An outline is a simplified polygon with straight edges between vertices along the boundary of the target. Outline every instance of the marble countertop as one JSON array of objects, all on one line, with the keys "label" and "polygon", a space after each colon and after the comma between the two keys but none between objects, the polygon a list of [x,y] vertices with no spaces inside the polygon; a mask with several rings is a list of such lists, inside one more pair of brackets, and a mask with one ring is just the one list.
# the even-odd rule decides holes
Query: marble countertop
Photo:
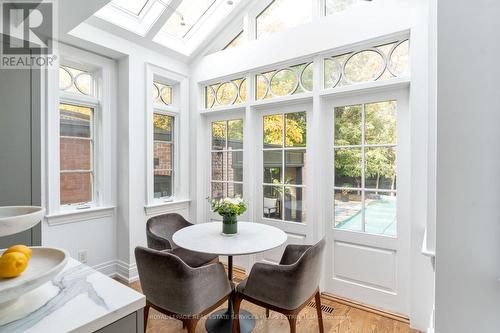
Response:
[{"label": "marble countertop", "polygon": [[26,294],[13,303],[0,305],[0,332],[26,332],[41,333],[48,332],[52,333],[63,332],[92,332],[108,325],[145,306],[145,296],[75,260],[70,258],[64,270],[56,276],[53,280]]}]

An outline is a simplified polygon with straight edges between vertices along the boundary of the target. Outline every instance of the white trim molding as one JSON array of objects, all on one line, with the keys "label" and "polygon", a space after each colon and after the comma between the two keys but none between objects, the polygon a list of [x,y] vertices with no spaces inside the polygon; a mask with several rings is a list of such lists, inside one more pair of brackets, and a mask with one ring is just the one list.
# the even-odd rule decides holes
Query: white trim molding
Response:
[{"label": "white trim molding", "polygon": [[136,263],[129,264],[124,262],[120,260],[116,260],[116,272],[115,276],[119,279],[127,283],[131,283],[139,279],[137,267]]},{"label": "white trim molding", "polygon": [[188,199],[186,200],[182,200],[160,203],[155,203],[144,207],[146,215],[149,217],[167,213],[177,212],[181,210],[188,210],[190,207],[190,201],[192,201]]},{"label": "white trim molding", "polygon": [[113,217],[115,214],[115,206],[108,206],[106,207],[92,207],[87,209],[73,210],[65,212],[63,211],[59,213],[48,215],[45,217],[49,226],[54,226],[72,223],[84,222],[86,221],[108,217]]}]

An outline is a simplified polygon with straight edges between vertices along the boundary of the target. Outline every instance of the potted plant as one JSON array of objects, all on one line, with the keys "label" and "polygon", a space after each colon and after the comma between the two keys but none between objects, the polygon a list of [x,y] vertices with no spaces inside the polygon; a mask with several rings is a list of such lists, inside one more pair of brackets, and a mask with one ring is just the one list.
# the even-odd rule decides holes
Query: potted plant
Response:
[{"label": "potted plant", "polygon": [[233,235],[238,233],[237,224],[237,216],[243,214],[247,209],[246,203],[242,198],[237,197],[235,198],[213,199],[209,199],[211,206],[212,211],[217,213],[223,217],[223,223],[222,233],[226,235]]}]

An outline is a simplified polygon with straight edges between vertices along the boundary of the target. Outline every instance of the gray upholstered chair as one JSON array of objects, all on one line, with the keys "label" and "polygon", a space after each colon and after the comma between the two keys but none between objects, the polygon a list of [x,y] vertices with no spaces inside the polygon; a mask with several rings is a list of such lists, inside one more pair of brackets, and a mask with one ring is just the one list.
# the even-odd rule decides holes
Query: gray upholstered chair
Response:
[{"label": "gray upholstered chair", "polygon": [[181,320],[189,333],[194,333],[197,323],[201,317],[211,312],[227,300],[232,293],[232,289],[225,273],[223,263],[215,263],[195,268],[190,267],[178,257],[166,251],[159,251],[142,247],[136,247],[135,254],[141,287],[146,297],[146,306],[144,310],[144,329],[146,330],[149,309],[152,308],[171,317]]},{"label": "gray upholstered chair", "polygon": [[236,297],[234,303],[235,315],[233,322],[233,333],[239,333],[239,310],[242,299],[250,302],[266,308],[266,315],[269,316],[269,309],[282,313],[288,318],[291,332],[296,333],[297,314],[315,297],[319,328],[319,332],[324,333],[319,286],[325,243],[323,239],[315,245],[287,245],[279,265],[256,263],[252,268],[248,278],[241,282],[236,289]]},{"label": "gray upholstered chair", "polygon": [[219,260],[217,255],[199,253],[177,247],[172,240],[173,234],[180,229],[193,225],[178,214],[172,213],[151,217],[147,222],[146,230],[148,247],[159,251],[167,250],[181,258],[185,263],[192,267],[199,267]]}]

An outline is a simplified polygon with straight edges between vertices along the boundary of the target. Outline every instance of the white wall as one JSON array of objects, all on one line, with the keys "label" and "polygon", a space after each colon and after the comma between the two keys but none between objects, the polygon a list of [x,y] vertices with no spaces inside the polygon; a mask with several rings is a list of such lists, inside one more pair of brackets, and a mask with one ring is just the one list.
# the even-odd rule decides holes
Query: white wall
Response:
[{"label": "white wall", "polygon": [[[411,124],[411,217],[410,268],[411,282],[409,313],[412,327],[423,330],[428,328],[434,297],[434,275],[431,261],[421,253],[424,232],[428,217],[428,174],[429,162],[428,120],[429,90],[428,57],[429,53],[428,22],[429,7],[427,1],[398,1],[386,0],[374,2],[371,6],[357,8],[357,12],[347,11],[339,14],[334,18],[325,18],[278,33],[266,39],[248,42],[240,47],[210,54],[193,62],[191,70],[191,91],[201,94],[199,82],[211,81],[226,77],[235,77],[239,74],[258,69],[272,68],[284,63],[326,53],[330,50],[346,47],[351,48],[357,44],[369,39],[374,39],[393,33],[410,30],[411,36],[412,72],[410,94]],[[207,162],[201,160],[204,155],[200,150],[206,148],[195,143],[202,142],[204,119],[199,113],[201,102],[193,95],[191,103],[192,143],[192,193],[197,193],[196,202],[193,202],[192,211],[201,222],[205,217],[206,205],[204,201],[205,193],[200,193],[200,189],[205,188],[202,166]]]},{"label": "white wall", "polygon": [[[150,64],[171,71],[187,79],[188,66],[183,63],[142,47],[84,23],[71,32],[71,36],[64,36],[64,40],[77,47],[116,58],[117,83],[116,117],[113,128],[115,139],[114,143],[115,155],[108,157],[116,161],[113,171],[116,177],[115,198],[111,204],[116,207],[114,216],[98,219],[86,219],[68,224],[44,227],[42,239],[44,245],[61,247],[68,249],[71,255],[76,258],[80,250],[88,250],[88,264],[97,268],[108,274],[117,274],[125,280],[130,281],[137,279],[134,252],[135,247],[139,245],[146,246],[145,224],[148,218],[145,209],[147,204],[146,181],[147,138],[146,125],[147,111],[146,92],[146,65]],[[181,182],[185,188],[182,195],[183,202],[156,206],[153,214],[160,214],[164,212],[177,212],[189,219],[189,181],[187,171]],[[180,119],[187,127],[179,143],[183,148],[189,145],[187,108],[184,104],[185,119]],[[187,164],[188,151],[181,152],[181,166]],[[188,90],[186,86],[183,97],[187,103]]]},{"label": "white wall", "polygon": [[437,333],[499,332],[500,323],[500,213],[500,188],[499,184],[500,166],[499,144],[500,140],[500,95],[499,90],[500,60],[500,2],[492,0],[467,1],[463,0],[438,0],[437,149],[437,221],[436,266],[436,311],[435,316]]}]

